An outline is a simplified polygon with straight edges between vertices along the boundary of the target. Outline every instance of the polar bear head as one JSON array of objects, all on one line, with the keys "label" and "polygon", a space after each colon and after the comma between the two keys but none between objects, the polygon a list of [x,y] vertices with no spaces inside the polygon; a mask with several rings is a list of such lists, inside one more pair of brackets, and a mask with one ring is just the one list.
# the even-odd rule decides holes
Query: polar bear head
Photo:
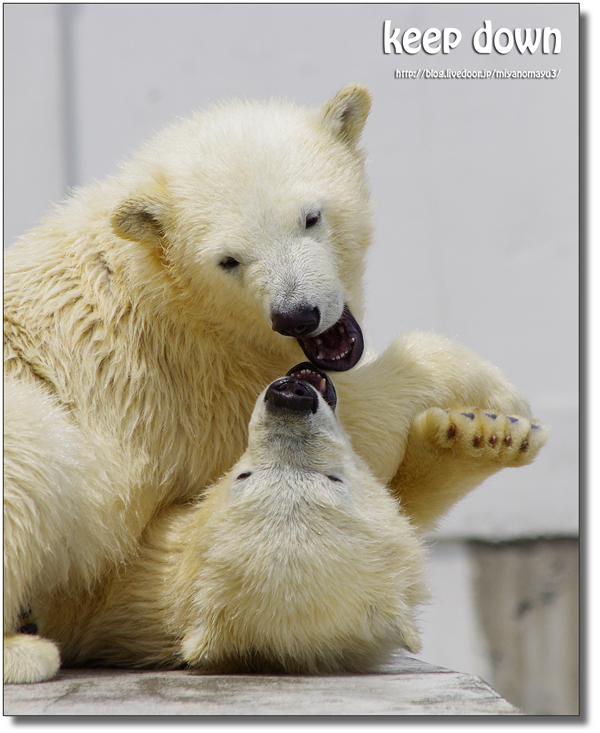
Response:
[{"label": "polar bear head", "polygon": [[317,111],[274,100],[263,102],[236,102],[219,106],[169,127],[127,164],[118,180],[121,200],[109,215],[112,228],[118,238],[136,242],[138,263],[143,260],[144,272],[139,280],[154,285],[166,305],[169,293],[187,301],[176,306],[220,324],[236,319],[249,333],[267,328],[280,337],[296,338],[312,363],[324,369],[344,371],[355,365],[363,352],[363,340],[358,321],[362,315],[362,280],[365,252],[371,237],[371,211],[364,173],[364,154],[357,145],[371,105],[367,88],[357,84],[346,87]]},{"label": "polar bear head", "polygon": [[421,546],[414,530],[386,489],[378,483],[354,451],[335,418],[335,389],[325,374],[305,362],[268,386],[259,397],[250,423],[248,450],[229,473],[210,490],[190,522],[184,542],[185,548],[179,571],[188,594],[182,602],[188,623],[182,643],[182,658],[189,664],[206,671],[271,670],[302,672],[366,671],[386,659],[393,650],[402,647],[417,650],[419,645],[414,619],[415,605],[421,601]]}]

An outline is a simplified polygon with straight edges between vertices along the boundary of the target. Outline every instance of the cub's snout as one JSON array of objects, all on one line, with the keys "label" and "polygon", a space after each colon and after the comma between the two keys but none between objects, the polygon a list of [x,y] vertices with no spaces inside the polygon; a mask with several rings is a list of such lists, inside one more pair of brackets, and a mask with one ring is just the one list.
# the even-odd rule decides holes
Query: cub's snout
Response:
[{"label": "cub's snout", "polygon": [[303,362],[290,369],[285,377],[279,378],[269,385],[266,391],[264,400],[271,407],[275,409],[282,408],[300,412],[302,411],[316,413],[319,407],[319,400],[318,395],[320,394],[331,409],[335,410],[337,402],[337,394],[332,381],[325,373],[316,368],[309,362]]},{"label": "cub's snout", "polygon": [[316,390],[307,383],[300,380],[294,377],[287,376],[277,380],[270,384],[265,393],[265,400],[272,409],[286,409],[300,412],[309,411],[316,414],[319,405],[319,399]]}]

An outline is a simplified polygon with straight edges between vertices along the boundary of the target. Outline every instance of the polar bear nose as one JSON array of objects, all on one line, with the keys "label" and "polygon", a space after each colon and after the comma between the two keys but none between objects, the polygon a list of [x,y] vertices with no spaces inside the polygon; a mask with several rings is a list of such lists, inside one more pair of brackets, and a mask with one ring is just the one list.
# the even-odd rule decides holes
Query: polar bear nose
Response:
[{"label": "polar bear nose", "polygon": [[313,332],[318,328],[320,321],[320,313],[318,307],[312,308],[309,306],[300,306],[291,311],[284,312],[272,311],[271,316],[273,330],[283,335],[290,336],[296,338],[305,336]]},{"label": "polar bear nose", "polygon": [[315,414],[319,405],[319,400],[316,390],[306,383],[299,380],[293,377],[283,377],[271,383],[267,389],[265,396],[265,401],[273,408],[283,408],[300,412],[310,411]]}]

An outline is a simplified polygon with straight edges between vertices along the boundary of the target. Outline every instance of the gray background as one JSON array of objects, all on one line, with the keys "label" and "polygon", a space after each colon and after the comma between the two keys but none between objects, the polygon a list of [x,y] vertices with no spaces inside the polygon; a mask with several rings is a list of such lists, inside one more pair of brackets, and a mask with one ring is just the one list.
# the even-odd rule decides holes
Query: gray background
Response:
[{"label": "gray background", "polygon": [[[366,335],[378,351],[396,334],[413,329],[435,330],[463,342],[498,365],[529,396],[535,416],[552,426],[551,439],[534,466],[500,473],[454,509],[435,535],[431,575],[440,601],[430,613],[442,615],[448,625],[442,636],[426,629],[424,659],[485,675],[486,665],[471,599],[471,572],[463,541],[577,535],[578,522],[578,5],[512,5],[181,5],[4,5],[5,73],[5,245],[36,223],[71,185],[82,185],[116,171],[116,164],[156,128],[213,100],[240,97],[287,96],[302,104],[318,105],[349,81],[367,83],[375,100],[364,136],[376,217],[375,241],[368,264]],[[475,54],[470,39],[487,18],[496,28],[558,27],[563,35],[561,54]],[[449,54],[382,54],[382,28],[385,19],[402,28],[456,27],[463,33],[461,44]],[[560,77],[550,80],[395,80],[395,69],[560,69]]]}]

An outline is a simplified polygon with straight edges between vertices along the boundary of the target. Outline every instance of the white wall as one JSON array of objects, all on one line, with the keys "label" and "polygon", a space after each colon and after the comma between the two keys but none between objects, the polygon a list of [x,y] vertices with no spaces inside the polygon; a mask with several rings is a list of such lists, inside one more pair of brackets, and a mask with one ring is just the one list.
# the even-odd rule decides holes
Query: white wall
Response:
[{"label": "white wall", "polygon": [[[397,333],[416,328],[435,330],[462,341],[497,364],[529,397],[536,417],[553,426],[549,443],[534,466],[501,472],[459,505],[435,535],[446,540],[469,537],[492,539],[578,533],[578,5],[228,5],[104,4],[100,5],[5,5],[5,234],[8,242],[36,222],[69,184],[84,184],[115,171],[117,162],[156,128],[211,101],[235,96],[285,95],[316,106],[349,81],[362,81],[371,88],[375,104],[364,135],[376,214],[376,235],[368,269],[366,333],[379,350]],[[561,55],[475,55],[469,40],[487,18],[497,27],[553,27],[562,30]],[[385,19],[402,28],[457,27],[464,33],[460,46],[447,55],[383,55],[381,30]],[[560,69],[559,78],[550,80],[395,80],[394,69],[435,69]]]},{"label": "white wall", "polygon": [[5,245],[34,225],[49,208],[51,203],[59,201],[64,195],[66,183],[64,166],[65,150],[63,131],[63,97],[60,17],[56,5],[4,5],[4,231]]}]

